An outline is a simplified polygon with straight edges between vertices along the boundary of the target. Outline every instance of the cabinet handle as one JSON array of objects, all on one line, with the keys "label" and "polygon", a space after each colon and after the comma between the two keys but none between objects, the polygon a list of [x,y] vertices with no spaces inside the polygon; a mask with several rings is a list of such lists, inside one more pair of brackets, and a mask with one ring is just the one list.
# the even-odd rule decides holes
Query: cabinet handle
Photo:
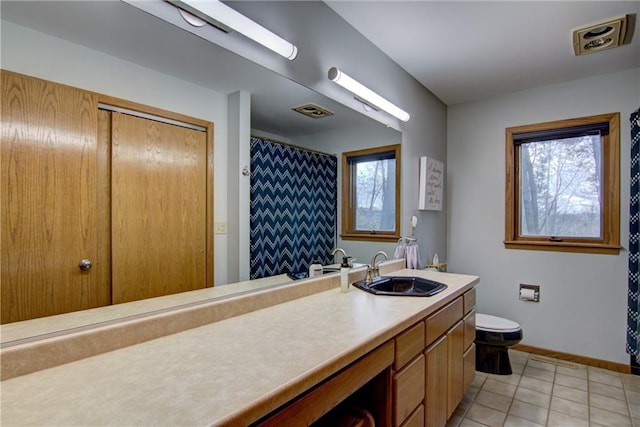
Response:
[{"label": "cabinet handle", "polygon": [[87,259],[84,259],[79,262],[78,266],[81,271],[88,271],[92,268],[92,264],[91,260]]}]

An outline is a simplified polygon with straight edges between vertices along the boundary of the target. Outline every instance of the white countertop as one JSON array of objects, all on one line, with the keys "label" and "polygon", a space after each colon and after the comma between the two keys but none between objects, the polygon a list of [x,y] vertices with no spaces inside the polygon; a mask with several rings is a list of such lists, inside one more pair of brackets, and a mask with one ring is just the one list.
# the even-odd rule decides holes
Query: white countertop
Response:
[{"label": "white countertop", "polygon": [[446,283],[449,289],[431,298],[376,296],[354,288],[344,294],[337,288],[113,351],[0,382],[2,426],[25,425],[119,425],[243,425],[256,420],[359,358],[476,284],[479,278],[473,276],[401,269],[394,275],[417,275]]}]

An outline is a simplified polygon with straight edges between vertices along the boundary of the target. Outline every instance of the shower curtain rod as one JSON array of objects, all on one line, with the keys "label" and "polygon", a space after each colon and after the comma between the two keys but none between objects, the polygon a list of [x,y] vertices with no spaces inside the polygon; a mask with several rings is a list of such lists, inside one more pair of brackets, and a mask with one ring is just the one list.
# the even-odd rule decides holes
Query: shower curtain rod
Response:
[{"label": "shower curtain rod", "polygon": [[318,150],[298,145],[288,142],[281,141],[271,137],[266,137],[254,135],[251,135],[251,137],[268,141],[275,143],[292,147],[301,150],[324,155],[328,155],[337,157],[337,153],[328,153]]}]

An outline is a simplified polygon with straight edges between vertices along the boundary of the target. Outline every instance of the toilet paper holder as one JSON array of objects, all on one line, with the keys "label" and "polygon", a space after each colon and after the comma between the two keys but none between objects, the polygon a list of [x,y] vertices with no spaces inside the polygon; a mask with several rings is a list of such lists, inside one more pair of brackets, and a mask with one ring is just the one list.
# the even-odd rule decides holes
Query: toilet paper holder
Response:
[{"label": "toilet paper holder", "polygon": [[523,301],[535,302],[539,302],[540,296],[540,285],[520,284],[519,293],[519,299]]}]

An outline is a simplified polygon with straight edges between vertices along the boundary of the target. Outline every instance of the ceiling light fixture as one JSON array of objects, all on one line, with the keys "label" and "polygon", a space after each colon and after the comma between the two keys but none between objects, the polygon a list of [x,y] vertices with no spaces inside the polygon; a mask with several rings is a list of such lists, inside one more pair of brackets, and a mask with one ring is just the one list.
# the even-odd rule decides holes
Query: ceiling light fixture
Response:
[{"label": "ceiling light fixture", "polygon": [[380,109],[405,122],[410,119],[410,114],[355,80],[340,70],[333,66],[328,72],[328,78],[354,94],[357,100],[376,109]]},{"label": "ceiling light fixture", "polygon": [[[180,1],[167,1],[175,6],[217,27],[227,27],[251,39],[269,49],[290,60],[296,59],[298,51],[296,46],[226,5],[218,0],[205,1],[189,0],[182,0]],[[192,25],[194,25],[191,21],[187,20]]]}]

